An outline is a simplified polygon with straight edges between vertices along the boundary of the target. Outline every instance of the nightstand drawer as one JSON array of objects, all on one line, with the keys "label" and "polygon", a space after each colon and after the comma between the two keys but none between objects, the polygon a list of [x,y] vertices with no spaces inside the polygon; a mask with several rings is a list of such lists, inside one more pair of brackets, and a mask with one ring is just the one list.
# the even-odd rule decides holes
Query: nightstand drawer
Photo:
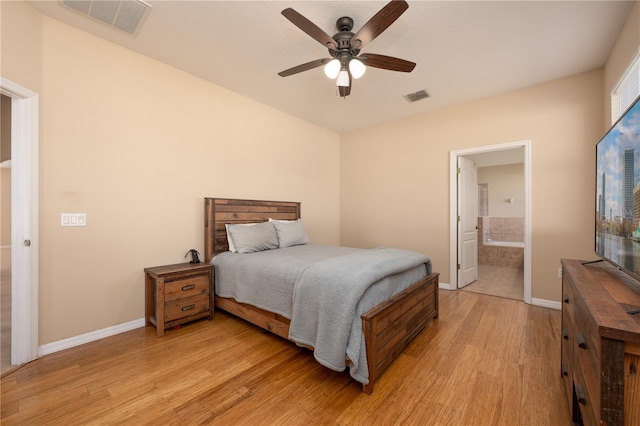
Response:
[{"label": "nightstand drawer", "polygon": [[165,303],[164,321],[167,322],[184,317],[196,315],[205,312],[209,312],[210,308],[209,301],[209,294],[202,294]]},{"label": "nightstand drawer", "polygon": [[200,274],[185,278],[184,277],[172,282],[165,279],[165,302],[181,299],[201,294],[205,294],[209,292],[209,276]]}]

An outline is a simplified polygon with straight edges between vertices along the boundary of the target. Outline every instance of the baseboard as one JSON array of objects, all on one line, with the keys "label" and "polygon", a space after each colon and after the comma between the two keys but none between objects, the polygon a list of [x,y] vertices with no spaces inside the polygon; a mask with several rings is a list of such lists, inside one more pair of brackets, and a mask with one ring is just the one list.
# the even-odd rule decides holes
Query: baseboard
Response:
[{"label": "baseboard", "polygon": [[542,299],[532,298],[531,300],[531,304],[537,306],[559,310],[561,310],[562,306],[561,302]]},{"label": "baseboard", "polygon": [[452,288],[451,284],[447,283],[439,282],[439,288],[442,289],[448,290],[452,290]]},{"label": "baseboard", "polygon": [[72,337],[46,344],[40,346],[38,350],[38,356],[42,356],[77,346],[97,340],[107,337],[113,336],[121,333],[145,326],[145,318],[141,318],[125,323],[124,323]]}]

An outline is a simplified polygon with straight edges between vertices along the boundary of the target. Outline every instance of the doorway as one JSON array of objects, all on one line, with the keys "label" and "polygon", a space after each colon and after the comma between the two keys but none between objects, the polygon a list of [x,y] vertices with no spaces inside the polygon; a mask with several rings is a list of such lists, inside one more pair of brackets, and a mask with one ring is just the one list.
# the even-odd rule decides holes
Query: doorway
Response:
[{"label": "doorway", "polygon": [[[5,214],[3,202],[2,222],[6,214],[10,214],[10,256],[9,267],[11,279],[10,292],[10,369],[37,358],[38,352],[38,213],[39,187],[38,183],[39,157],[39,98],[37,94],[8,80],[0,78],[0,94],[9,98],[11,131],[10,142],[10,162],[3,165],[10,171],[10,212]],[[5,266],[4,255],[1,265]]]},{"label": "doorway", "polygon": [[[450,210],[451,214],[450,238],[451,290],[457,290],[468,284],[465,289],[522,300],[531,304],[531,239],[530,234],[531,212],[530,169],[530,140],[455,151],[450,152]],[[508,169],[509,164],[519,164],[521,174],[524,186],[517,195],[506,195],[495,188],[495,194],[504,206],[513,209],[518,206],[518,212],[509,217],[498,208],[494,208],[498,217],[492,219],[491,214],[481,216],[482,210],[474,218],[477,229],[478,252],[482,255],[478,265],[478,283],[466,283],[460,272],[461,249],[459,235],[461,235],[460,206],[460,196],[464,191],[459,183],[458,165],[460,157],[470,160],[478,166],[478,170],[499,170],[503,167]],[[482,197],[491,192],[491,186],[474,185],[473,191],[477,191],[479,211],[484,208]],[[506,238],[498,233],[498,225],[503,226],[507,222],[507,229],[519,228],[520,236],[511,235]],[[491,259],[482,259],[483,253],[503,253],[515,259],[497,259],[501,263],[496,263]],[[515,263],[519,252],[521,257],[521,268],[513,267],[509,262]],[[490,267],[486,263],[502,264],[502,267]],[[514,288],[515,283],[521,283],[519,288]],[[498,285],[507,285],[501,290]],[[506,244],[496,240],[507,240]],[[465,192],[471,192],[468,187]]]}]

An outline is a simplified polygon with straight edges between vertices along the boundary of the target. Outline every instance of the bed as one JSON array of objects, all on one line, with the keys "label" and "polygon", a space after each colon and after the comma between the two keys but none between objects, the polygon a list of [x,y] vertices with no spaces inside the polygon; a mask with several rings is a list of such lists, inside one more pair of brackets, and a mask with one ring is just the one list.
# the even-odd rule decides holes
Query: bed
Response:
[{"label": "bed", "polygon": [[[366,377],[360,379],[352,374],[361,383],[366,394],[372,394],[375,381],[405,347],[426,327],[432,324],[438,317],[438,274],[425,269],[421,276],[416,276],[414,271],[403,276],[405,280],[409,280],[402,290],[362,313],[361,317],[362,353],[366,367]],[[227,238],[227,225],[233,225],[265,222],[270,220],[283,221],[295,221],[301,218],[301,205],[297,202],[264,201],[221,198],[205,198],[205,261],[210,262],[216,257],[214,264],[220,263],[223,257],[234,258],[229,252],[229,242]],[[243,303],[226,294],[220,295],[217,281],[215,300],[216,309],[221,309],[286,339],[294,341],[299,345],[309,347],[320,362],[324,364],[318,357],[321,347],[316,348],[313,344],[301,344],[299,340],[290,337],[297,332],[292,326],[292,316],[278,309],[266,309],[258,304]],[[299,250],[293,247],[283,249],[269,250],[259,254],[266,258],[262,261],[270,264],[272,252],[291,250]],[[357,367],[358,359],[348,359],[347,354],[343,354],[344,360],[349,368]],[[229,275],[223,266],[216,265],[216,281],[219,276]],[[371,250],[364,254],[368,256],[378,256],[382,253]],[[305,247],[301,250],[317,250],[311,247]]]}]

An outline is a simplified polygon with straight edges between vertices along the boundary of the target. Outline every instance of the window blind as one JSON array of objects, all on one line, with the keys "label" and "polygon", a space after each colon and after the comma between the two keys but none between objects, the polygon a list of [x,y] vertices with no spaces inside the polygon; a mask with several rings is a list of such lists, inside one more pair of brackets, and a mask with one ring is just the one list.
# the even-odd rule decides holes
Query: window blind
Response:
[{"label": "window blind", "polygon": [[640,50],[621,79],[614,89],[611,94],[611,121],[613,125],[619,118],[640,94]]}]

